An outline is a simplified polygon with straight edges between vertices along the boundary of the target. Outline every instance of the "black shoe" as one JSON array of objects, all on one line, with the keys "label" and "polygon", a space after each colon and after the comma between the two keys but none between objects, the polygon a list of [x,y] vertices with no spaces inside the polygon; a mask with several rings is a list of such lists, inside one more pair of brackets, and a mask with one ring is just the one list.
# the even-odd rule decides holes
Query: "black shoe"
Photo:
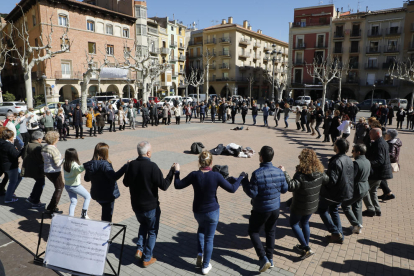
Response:
[{"label": "black shoe", "polygon": [[388,200],[395,199],[395,195],[393,194],[389,195],[386,195],[381,199],[385,201],[386,200]]},{"label": "black shoe", "polygon": [[321,137],[322,136],[317,136],[316,139],[320,139]]},{"label": "black shoe", "polygon": [[381,211],[376,211],[375,214],[377,216],[381,216]]},{"label": "black shoe", "polygon": [[65,138],[63,138],[63,141],[67,141],[67,139]]},{"label": "black shoe", "polygon": [[382,194],[384,195],[378,196],[378,199],[384,200],[384,199],[386,196],[386,194]]},{"label": "black shoe", "polygon": [[365,216],[370,217],[374,217],[376,214],[376,212],[374,211],[366,210],[362,212],[362,215]]}]

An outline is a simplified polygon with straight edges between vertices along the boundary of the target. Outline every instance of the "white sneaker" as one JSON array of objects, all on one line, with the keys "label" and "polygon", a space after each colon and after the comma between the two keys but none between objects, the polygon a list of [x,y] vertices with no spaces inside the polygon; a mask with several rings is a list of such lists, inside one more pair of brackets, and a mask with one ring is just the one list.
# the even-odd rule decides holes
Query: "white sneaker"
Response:
[{"label": "white sneaker", "polygon": [[351,230],[353,234],[360,234],[361,232],[361,230],[362,226],[351,226],[350,229]]},{"label": "white sneaker", "polygon": [[207,268],[202,268],[202,274],[205,275],[209,273],[209,272],[212,268],[212,267],[211,263],[210,263]]}]

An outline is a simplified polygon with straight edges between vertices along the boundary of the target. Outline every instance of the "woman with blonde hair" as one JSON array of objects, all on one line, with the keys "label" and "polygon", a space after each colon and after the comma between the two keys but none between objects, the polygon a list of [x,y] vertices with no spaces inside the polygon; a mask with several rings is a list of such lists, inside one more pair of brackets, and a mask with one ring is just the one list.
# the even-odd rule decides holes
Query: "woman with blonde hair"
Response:
[{"label": "woman with blonde hair", "polygon": [[194,190],[193,212],[199,226],[197,231],[198,243],[197,267],[201,267],[204,275],[208,273],[212,268],[210,261],[213,249],[213,241],[219,218],[220,207],[217,200],[217,189],[220,187],[231,193],[235,193],[240,185],[241,181],[246,175],[243,171],[233,185],[231,184],[218,172],[212,172],[213,156],[209,151],[203,151],[199,156],[199,170],[192,172],[180,181],[180,164],[175,164],[175,176],[174,185],[176,189],[182,189],[192,185]]},{"label": "woman with blonde hair", "polygon": [[97,137],[96,132],[96,116],[100,115],[100,113],[95,113],[95,110],[94,112],[93,107],[90,107],[88,112],[86,115],[86,127],[90,129],[89,132],[91,138],[92,136],[92,131],[94,132],[93,136],[96,137]]},{"label": "woman with blonde hair", "polygon": [[314,254],[314,253],[309,246],[310,233],[309,220],[313,213],[315,213],[318,207],[320,190],[323,184],[325,184],[329,181],[329,177],[324,172],[324,168],[317,156],[315,151],[311,149],[303,149],[299,156],[299,164],[296,168],[296,172],[292,180],[283,166],[280,167],[285,174],[288,185],[288,190],[293,193],[293,199],[290,208],[290,224],[294,233],[300,243],[293,248],[301,255],[301,259],[305,259]]}]

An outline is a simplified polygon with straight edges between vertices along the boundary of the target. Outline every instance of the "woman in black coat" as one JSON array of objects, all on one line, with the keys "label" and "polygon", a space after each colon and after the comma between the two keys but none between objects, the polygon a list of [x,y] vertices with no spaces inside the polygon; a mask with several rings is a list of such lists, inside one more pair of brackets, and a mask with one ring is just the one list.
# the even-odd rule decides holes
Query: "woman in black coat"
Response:
[{"label": "woman in black coat", "polygon": [[[307,125],[307,119],[308,111],[306,106],[304,106],[302,111],[301,112],[301,118],[300,116],[302,131],[306,131],[305,129],[305,125]],[[308,132],[310,132],[309,126],[308,128]]]},{"label": "woman in black coat", "polygon": [[399,126],[401,130],[402,128],[402,127],[406,113],[403,108],[404,107],[400,107],[399,112],[398,110],[396,114],[397,120],[397,128],[396,128],[397,130]]},{"label": "woman in black coat", "polygon": [[103,129],[105,126],[105,117],[106,113],[101,106],[100,106],[97,111],[99,115],[96,116],[96,124],[98,128],[98,134],[102,134],[103,130]]},{"label": "woman in black coat", "polygon": [[334,112],[334,116],[332,120],[332,124],[331,124],[329,133],[331,137],[331,139],[333,143],[333,145],[339,136],[340,136],[341,132],[338,128],[341,124],[340,114],[341,114],[339,110],[337,110]]},{"label": "woman in black coat", "polygon": [[325,113],[323,129],[324,129],[323,135],[324,133],[324,141],[322,142],[330,142],[329,133],[330,135],[330,128],[332,123],[332,119],[333,119],[331,114],[331,110],[327,110]]}]

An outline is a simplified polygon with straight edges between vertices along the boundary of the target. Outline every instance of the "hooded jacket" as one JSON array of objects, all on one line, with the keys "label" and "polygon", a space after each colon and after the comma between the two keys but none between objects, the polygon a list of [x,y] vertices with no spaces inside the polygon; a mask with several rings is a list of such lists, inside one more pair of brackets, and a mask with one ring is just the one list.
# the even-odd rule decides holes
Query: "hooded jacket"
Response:
[{"label": "hooded jacket", "polygon": [[400,149],[402,145],[402,141],[398,138],[395,138],[395,139],[388,141],[387,142],[389,146],[390,162],[393,163],[399,163],[399,159]]},{"label": "hooded jacket", "polygon": [[120,193],[116,181],[124,174],[127,167],[126,163],[121,169],[116,172],[113,169],[112,164],[105,160],[92,160],[83,164],[85,169],[85,173],[84,180],[87,182],[91,182],[91,198],[97,201],[109,202],[113,201],[120,196]]}]

